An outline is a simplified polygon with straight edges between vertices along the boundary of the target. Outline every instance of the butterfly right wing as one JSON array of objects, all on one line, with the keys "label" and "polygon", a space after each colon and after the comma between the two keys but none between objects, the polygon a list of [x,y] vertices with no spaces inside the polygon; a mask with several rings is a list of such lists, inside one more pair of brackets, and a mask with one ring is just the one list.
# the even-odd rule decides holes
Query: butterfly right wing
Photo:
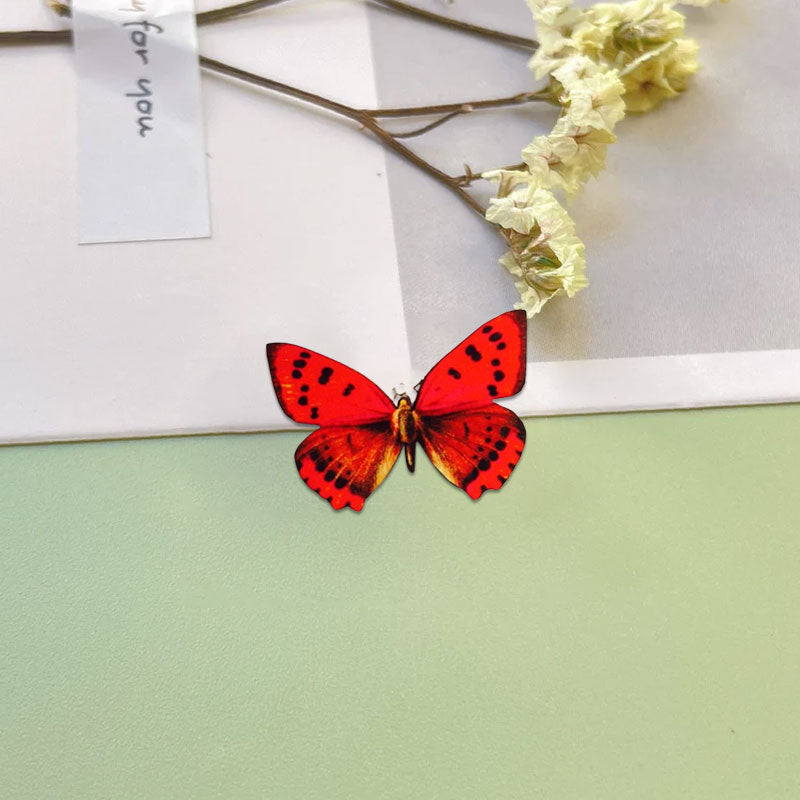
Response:
[{"label": "butterfly right wing", "polygon": [[524,449],[525,431],[523,423],[513,412],[494,403],[493,398],[509,396],[518,392],[524,384],[526,369],[526,316],[524,311],[510,311],[496,317],[477,329],[435,365],[423,380],[414,406],[420,443],[433,464],[449,481],[465,491],[472,499],[478,499],[484,491],[500,489],[515,467]]},{"label": "butterfly right wing", "polygon": [[509,397],[520,391],[525,382],[526,366],[526,316],[525,311],[517,310],[503,313],[481,326],[440,360],[423,379],[414,406],[419,415],[428,415],[449,413],[459,408],[472,408],[485,405],[497,398]]},{"label": "butterfly right wing", "polygon": [[295,454],[296,466],[304,482],[337,510],[348,506],[357,512],[361,510],[367,497],[380,485],[392,468],[402,448],[392,431],[391,420],[364,425],[350,426],[325,426],[311,433],[300,445]]},{"label": "butterfly right wing", "polygon": [[494,403],[483,406],[419,418],[419,441],[436,469],[449,481],[465,491],[473,499],[477,499],[487,490],[499,490],[510,476],[521,456],[525,445],[526,431],[523,423],[512,411]]},{"label": "butterfly right wing", "polygon": [[380,421],[391,417],[395,407],[389,397],[375,384],[359,372],[333,359],[297,345],[282,343],[267,344],[267,357],[275,393],[284,413],[298,423],[317,425],[357,425]]},{"label": "butterfly right wing", "polygon": [[386,394],[362,374],[343,364],[313,351],[287,343],[272,343],[267,346],[267,355],[274,389],[283,411],[295,422],[320,425],[319,429],[302,441],[295,454],[296,467],[305,483],[338,510],[347,506],[359,512],[366,499],[386,477],[394,464],[402,447],[393,432],[391,421],[395,406]]}]

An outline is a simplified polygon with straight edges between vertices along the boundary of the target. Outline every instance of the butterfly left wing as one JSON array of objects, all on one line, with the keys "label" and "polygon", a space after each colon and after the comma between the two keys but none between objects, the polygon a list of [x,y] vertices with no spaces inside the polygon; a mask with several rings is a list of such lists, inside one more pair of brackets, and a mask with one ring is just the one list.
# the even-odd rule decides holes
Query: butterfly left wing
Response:
[{"label": "butterfly left wing", "polygon": [[390,420],[359,426],[335,426],[323,427],[313,432],[301,442],[295,454],[296,466],[304,482],[337,510],[348,506],[357,512],[361,510],[367,497],[380,485],[394,465],[402,447],[393,434]]},{"label": "butterfly left wing", "polygon": [[485,490],[499,490],[511,474],[523,452],[526,434],[523,423],[513,412],[493,403],[471,409],[422,417],[417,424],[419,441],[433,464],[446,479],[463,490],[473,499],[478,499]]},{"label": "butterfly left wing", "polygon": [[394,464],[402,446],[394,435],[391,421],[395,406],[386,394],[361,373],[339,362],[308,349],[285,343],[270,343],[266,349],[273,384],[279,403],[287,416],[299,423],[316,424],[322,426],[303,440],[295,453],[295,463],[303,481],[337,510],[346,507],[360,511],[366,499],[386,477]]}]

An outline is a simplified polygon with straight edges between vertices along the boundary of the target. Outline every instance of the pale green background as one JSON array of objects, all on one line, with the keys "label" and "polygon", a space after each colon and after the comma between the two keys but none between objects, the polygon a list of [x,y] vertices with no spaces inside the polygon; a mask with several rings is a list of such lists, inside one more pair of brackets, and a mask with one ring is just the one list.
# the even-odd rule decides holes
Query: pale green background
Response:
[{"label": "pale green background", "polygon": [[360,515],[332,511],[295,476],[291,456],[301,433],[0,449],[2,532],[0,539],[0,795],[5,798],[396,798],[431,799],[540,798],[594,800],[800,798],[800,628],[800,501],[797,490],[800,407],[785,407],[528,420],[529,445],[520,467],[502,492],[473,503],[421,463],[416,476],[397,468]]}]

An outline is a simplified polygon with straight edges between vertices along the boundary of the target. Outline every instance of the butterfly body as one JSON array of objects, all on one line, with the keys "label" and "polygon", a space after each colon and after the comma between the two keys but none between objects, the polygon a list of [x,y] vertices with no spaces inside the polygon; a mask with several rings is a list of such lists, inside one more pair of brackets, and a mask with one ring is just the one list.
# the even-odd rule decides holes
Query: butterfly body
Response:
[{"label": "butterfly body", "polygon": [[299,445],[294,459],[301,478],[336,509],[347,507],[360,511],[366,499],[385,478],[403,449],[409,471],[414,471],[417,442],[444,477],[476,500],[488,489],[501,489],[523,452],[526,428],[515,414],[492,400],[517,393],[525,382],[525,313],[519,310],[502,314],[478,329],[433,367],[420,384],[415,401],[402,392],[395,403],[364,375],[339,362],[294,344],[272,343],[266,349],[275,393],[284,412],[296,422],[320,425]]},{"label": "butterfly body", "polygon": [[397,406],[392,416],[392,427],[396,440],[404,445],[407,466],[410,472],[414,472],[415,462],[415,448],[419,423],[417,416],[410,398],[405,394],[401,394],[398,399]]}]

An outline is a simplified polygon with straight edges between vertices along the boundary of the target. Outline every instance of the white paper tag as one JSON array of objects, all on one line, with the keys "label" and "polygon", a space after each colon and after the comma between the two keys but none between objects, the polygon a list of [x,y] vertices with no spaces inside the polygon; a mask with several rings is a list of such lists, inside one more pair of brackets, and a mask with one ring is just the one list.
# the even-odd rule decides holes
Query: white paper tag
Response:
[{"label": "white paper tag", "polygon": [[74,0],[72,6],[78,85],[78,155],[80,243],[196,238],[210,236],[209,210],[196,32],[193,0]]}]

